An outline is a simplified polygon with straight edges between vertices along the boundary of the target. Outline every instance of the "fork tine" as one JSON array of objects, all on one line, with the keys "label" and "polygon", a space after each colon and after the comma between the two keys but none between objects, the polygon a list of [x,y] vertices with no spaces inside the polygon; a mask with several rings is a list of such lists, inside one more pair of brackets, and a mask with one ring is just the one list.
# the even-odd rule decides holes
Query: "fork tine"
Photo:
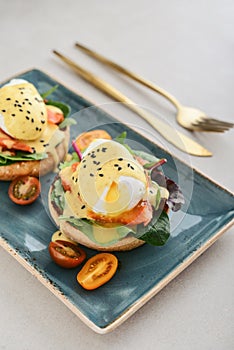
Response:
[{"label": "fork tine", "polygon": [[194,131],[207,132],[215,132],[222,133],[228,130],[226,129],[222,129],[215,127],[215,128],[208,126],[200,126],[196,124],[192,124],[193,127],[197,127],[196,128],[196,129],[194,128]]},{"label": "fork tine", "polygon": [[226,127],[229,127],[230,128],[234,126],[234,124],[229,122],[219,120],[211,118],[209,119],[208,117],[207,120],[211,123]]},{"label": "fork tine", "polygon": [[193,123],[192,125],[198,128],[202,131],[202,130],[206,131],[223,132],[229,130],[229,127],[226,127],[214,124],[201,123],[197,122],[198,123]]},{"label": "fork tine", "polygon": [[199,120],[195,123],[192,124],[202,130],[206,131],[223,132],[228,130],[234,126],[234,124],[232,123],[227,122],[219,120],[212,118],[205,117],[200,120]]}]

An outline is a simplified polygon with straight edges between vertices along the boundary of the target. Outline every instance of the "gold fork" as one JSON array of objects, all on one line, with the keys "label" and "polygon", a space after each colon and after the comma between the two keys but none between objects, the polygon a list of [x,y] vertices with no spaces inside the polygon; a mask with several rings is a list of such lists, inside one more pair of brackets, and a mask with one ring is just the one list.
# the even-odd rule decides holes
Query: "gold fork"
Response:
[{"label": "gold fork", "polygon": [[90,56],[94,58],[115,70],[131,78],[147,87],[163,96],[169,100],[177,109],[177,120],[180,125],[185,128],[191,131],[221,132],[227,131],[234,126],[234,124],[227,122],[208,117],[205,112],[195,108],[187,107],[183,105],[172,95],[162,88],[157,86],[151,82],[128,70],[122,66],[106,58],[102,55],[92,50],[77,42],[76,41],[75,46]]},{"label": "gold fork", "polygon": [[202,157],[212,156],[212,153],[196,142],[187,136],[180,132],[174,129],[174,128],[138,106],[131,100],[115,88],[103,80],[82,67],[67,57],[55,50],[52,52],[57,56],[70,67],[78,74],[84,79],[119,102],[124,103],[126,107],[127,107],[137,114],[145,120],[157,130],[165,139],[182,151],[196,156],[204,156]]}]

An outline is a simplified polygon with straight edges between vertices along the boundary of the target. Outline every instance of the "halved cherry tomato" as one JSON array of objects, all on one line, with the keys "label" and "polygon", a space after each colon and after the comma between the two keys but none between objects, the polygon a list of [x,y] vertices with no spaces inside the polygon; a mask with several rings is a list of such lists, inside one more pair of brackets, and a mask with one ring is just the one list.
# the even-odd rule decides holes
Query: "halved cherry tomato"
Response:
[{"label": "halved cherry tomato", "polygon": [[36,200],[40,193],[41,188],[40,185],[38,178],[31,176],[29,176],[25,175],[27,176],[22,176],[17,178],[12,181],[10,185],[8,190],[8,194],[11,200],[15,203],[21,205],[27,205],[32,203]]},{"label": "halved cherry tomato", "polygon": [[61,123],[64,119],[64,115],[61,109],[57,107],[52,105],[48,105],[46,106],[47,112],[47,118],[48,122],[53,124],[57,124]]},{"label": "halved cherry tomato", "polygon": [[77,280],[80,285],[85,289],[90,290],[96,289],[110,280],[114,275],[117,269],[118,265],[118,260],[115,255],[108,253],[99,253],[88,260],[77,275]]},{"label": "halved cherry tomato", "polygon": [[85,132],[81,134],[77,137],[75,141],[78,147],[81,151],[88,147],[92,141],[93,141],[96,139],[106,139],[110,140],[111,138],[111,137],[106,131],[101,129],[96,129],[98,130],[94,130],[87,132]]},{"label": "halved cherry tomato", "polygon": [[49,252],[51,257],[56,264],[64,268],[74,268],[81,264],[85,259],[86,255],[85,251],[78,246],[70,242],[61,240],[58,240],[54,242],[50,242],[49,247]]},{"label": "halved cherry tomato", "polygon": [[58,231],[54,232],[51,238],[52,243],[53,242],[57,242],[56,241],[60,240],[72,243],[75,245],[77,245],[77,243],[65,235],[65,233],[61,232],[63,231],[57,230]]}]

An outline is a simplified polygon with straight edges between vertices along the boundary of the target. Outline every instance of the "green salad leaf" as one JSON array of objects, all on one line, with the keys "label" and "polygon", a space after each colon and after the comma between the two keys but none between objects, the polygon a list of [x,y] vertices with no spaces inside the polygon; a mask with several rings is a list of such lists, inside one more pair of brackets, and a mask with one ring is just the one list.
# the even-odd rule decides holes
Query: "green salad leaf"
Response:
[{"label": "green salad leaf", "polygon": [[161,246],[165,244],[170,236],[170,223],[169,218],[166,212],[164,211],[163,210],[161,214],[155,223],[151,226],[147,227],[147,232],[145,233],[141,236],[138,238],[140,239],[151,245],[156,246]]},{"label": "green salad leaf", "polygon": [[54,86],[45,92],[40,94],[43,99],[44,99],[48,96],[50,95],[55,91],[56,91],[59,86],[58,84]]},{"label": "green salad leaf", "polygon": [[53,183],[53,190],[51,192],[51,199],[55,204],[61,211],[62,212],[64,208],[65,202],[64,195],[64,191],[62,186],[61,181],[62,180],[58,179]]},{"label": "green salad leaf", "polygon": [[72,152],[70,155],[70,159],[60,163],[59,165],[59,169],[62,170],[62,169],[72,165],[73,164],[80,161],[78,154],[76,152]]},{"label": "green salad leaf", "polygon": [[22,152],[16,152],[16,154],[14,156],[3,153],[0,152],[0,166],[3,165],[9,165],[15,162],[21,161],[40,160],[47,158],[47,154],[45,153],[31,153],[33,154]]}]

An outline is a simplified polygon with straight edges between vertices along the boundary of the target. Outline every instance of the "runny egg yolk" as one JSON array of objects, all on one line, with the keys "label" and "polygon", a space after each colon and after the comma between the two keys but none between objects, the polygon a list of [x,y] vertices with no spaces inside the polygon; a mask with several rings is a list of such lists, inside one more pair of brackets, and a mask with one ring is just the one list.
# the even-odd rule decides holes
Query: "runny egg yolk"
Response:
[{"label": "runny egg yolk", "polygon": [[116,202],[114,201],[118,200],[119,196],[118,185],[115,181],[113,181],[106,195],[105,200],[107,202]]}]

